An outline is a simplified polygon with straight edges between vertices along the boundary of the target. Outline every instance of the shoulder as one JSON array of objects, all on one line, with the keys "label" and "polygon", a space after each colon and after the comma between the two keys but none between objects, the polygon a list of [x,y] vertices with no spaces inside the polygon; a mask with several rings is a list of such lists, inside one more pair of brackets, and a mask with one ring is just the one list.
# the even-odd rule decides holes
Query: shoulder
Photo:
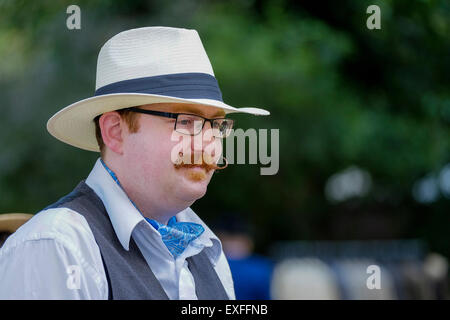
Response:
[{"label": "shoulder", "polygon": [[89,255],[93,259],[97,260],[99,253],[99,249],[96,244],[94,236],[85,218],[80,214],[68,208],[54,208],[52,209],[46,209],[36,214],[26,223],[8,238],[0,250],[0,259],[1,259],[23,250],[19,249],[42,246],[46,246],[48,242],[52,242],[63,248],[72,254],[85,260],[82,256]]},{"label": "shoulder", "polygon": [[36,214],[9,237],[2,248],[14,247],[19,245],[24,242],[30,241],[49,240],[53,240],[66,242],[68,240],[73,240],[77,238],[93,238],[93,235],[85,218],[77,212],[67,208],[54,208],[41,211]]},{"label": "shoulder", "polygon": [[[79,298],[95,297],[100,298],[107,296],[107,286],[100,251],[87,222],[83,216],[72,210],[65,208],[45,209],[38,213],[9,237],[0,250],[0,291],[0,298]],[[68,290],[67,283],[69,268],[75,266],[82,278],[80,290]]]}]

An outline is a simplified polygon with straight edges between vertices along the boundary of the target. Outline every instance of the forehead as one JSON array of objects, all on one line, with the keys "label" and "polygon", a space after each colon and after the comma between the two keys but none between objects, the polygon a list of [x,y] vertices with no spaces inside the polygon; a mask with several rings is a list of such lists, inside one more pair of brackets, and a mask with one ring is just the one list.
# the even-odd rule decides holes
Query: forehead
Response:
[{"label": "forehead", "polygon": [[179,113],[187,113],[199,115],[207,118],[211,118],[224,117],[225,113],[222,109],[214,107],[208,107],[201,105],[197,104],[177,103],[156,103],[154,104],[149,104],[141,106],[142,110],[143,109],[168,112]]}]

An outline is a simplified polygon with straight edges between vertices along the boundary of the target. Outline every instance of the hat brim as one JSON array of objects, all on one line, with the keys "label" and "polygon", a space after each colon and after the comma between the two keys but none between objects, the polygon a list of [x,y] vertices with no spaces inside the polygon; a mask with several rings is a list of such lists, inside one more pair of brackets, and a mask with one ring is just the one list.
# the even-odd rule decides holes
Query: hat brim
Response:
[{"label": "hat brim", "polygon": [[26,222],[33,216],[32,214],[18,213],[7,213],[3,214],[0,214],[0,232],[8,232],[13,233],[22,225]]},{"label": "hat brim", "polygon": [[236,108],[228,105],[220,101],[208,99],[185,99],[152,94],[126,93],[117,93],[98,96],[93,97],[82,100],[68,106],[58,112],[49,119],[47,123],[47,129],[52,136],[59,140],[75,147],[90,151],[100,152],[95,135],[95,125],[93,119],[97,116],[107,112],[130,107],[148,104],[159,103],[184,103],[195,104],[222,109],[226,114],[233,113],[244,113],[256,115],[270,115],[269,111],[258,108]]}]

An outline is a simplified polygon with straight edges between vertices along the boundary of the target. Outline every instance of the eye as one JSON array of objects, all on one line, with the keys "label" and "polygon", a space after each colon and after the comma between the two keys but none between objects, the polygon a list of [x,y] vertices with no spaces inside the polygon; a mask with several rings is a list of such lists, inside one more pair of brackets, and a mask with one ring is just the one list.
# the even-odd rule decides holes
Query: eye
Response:
[{"label": "eye", "polygon": [[214,123],[214,127],[222,131],[228,128],[229,124],[227,120],[223,120],[219,121],[215,121]]},{"label": "eye", "polygon": [[178,122],[182,125],[190,125],[192,122],[192,120],[190,119],[180,119]]}]

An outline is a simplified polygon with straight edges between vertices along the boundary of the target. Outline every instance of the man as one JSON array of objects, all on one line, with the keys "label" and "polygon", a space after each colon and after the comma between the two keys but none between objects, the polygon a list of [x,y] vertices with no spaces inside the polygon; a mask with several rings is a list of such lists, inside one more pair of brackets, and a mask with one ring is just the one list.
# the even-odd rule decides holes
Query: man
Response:
[{"label": "man", "polygon": [[189,207],[205,194],[222,152],[220,140],[230,134],[233,122],[224,116],[229,113],[242,112],[258,115],[268,115],[267,111],[255,108],[234,108],[224,103],[210,63],[197,32],[193,30],[163,27],[148,27],[125,31],[108,40],[101,49],[98,58],[95,96],[75,103],[58,112],[48,121],[47,128],[54,137],[75,147],[102,153],[89,176],[69,194],[37,214],[8,239],[0,251],[0,299],[235,299],[230,270],[218,238]]}]

